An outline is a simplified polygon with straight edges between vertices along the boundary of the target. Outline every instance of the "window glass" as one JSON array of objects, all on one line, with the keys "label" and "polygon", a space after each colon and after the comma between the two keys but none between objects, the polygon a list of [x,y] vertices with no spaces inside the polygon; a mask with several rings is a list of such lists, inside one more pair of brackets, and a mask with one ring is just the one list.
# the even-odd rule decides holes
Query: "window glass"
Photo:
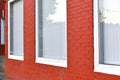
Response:
[{"label": "window glass", "polygon": [[45,58],[60,59],[66,59],[66,0],[38,0],[39,6],[38,4],[39,9],[38,12],[39,17],[38,21],[39,25],[38,31],[39,37],[38,42],[39,40],[39,50],[38,48],[39,55],[37,56]]},{"label": "window glass", "polygon": [[120,14],[119,16],[120,12],[120,0],[99,0],[99,43],[100,47],[99,49],[100,55],[99,53],[100,57],[100,62],[101,64],[105,64],[120,65],[120,48],[119,50],[120,46],[120,30],[119,32],[120,28]]},{"label": "window glass", "polygon": [[5,41],[4,37],[5,39],[4,35],[5,36],[4,32],[5,26],[5,22],[4,18],[1,18],[1,45],[4,45]]},{"label": "window glass", "polygon": [[23,0],[19,0],[17,1],[11,2],[10,5],[10,27],[9,25],[10,31],[10,55],[14,55],[21,56],[23,55]]}]

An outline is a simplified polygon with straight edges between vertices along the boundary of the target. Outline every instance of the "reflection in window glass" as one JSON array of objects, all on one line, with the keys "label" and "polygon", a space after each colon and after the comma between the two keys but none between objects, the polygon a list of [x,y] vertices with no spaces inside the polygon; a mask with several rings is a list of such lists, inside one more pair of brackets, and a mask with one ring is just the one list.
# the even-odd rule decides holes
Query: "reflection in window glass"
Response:
[{"label": "reflection in window glass", "polygon": [[39,6],[38,4],[39,10],[39,17],[38,21],[39,25],[39,31],[38,29],[39,35],[39,57],[49,58],[58,59],[66,59],[66,0],[61,0],[63,1],[59,0],[38,0],[39,2]]},{"label": "reflection in window glass", "polygon": [[119,50],[120,46],[120,4],[119,6],[120,0],[99,0],[99,31],[100,37],[99,35],[100,41],[100,50],[99,50],[101,54],[100,55],[100,63],[105,64],[120,65],[120,48]]}]

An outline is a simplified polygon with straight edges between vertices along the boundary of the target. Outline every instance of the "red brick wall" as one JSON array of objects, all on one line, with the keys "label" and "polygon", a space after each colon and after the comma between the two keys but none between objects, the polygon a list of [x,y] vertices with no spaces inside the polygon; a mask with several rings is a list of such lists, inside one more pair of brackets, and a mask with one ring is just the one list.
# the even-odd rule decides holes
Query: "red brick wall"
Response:
[{"label": "red brick wall", "polygon": [[[63,68],[46,65],[40,64],[36,64],[35,61],[35,0],[24,0],[24,44],[24,56],[25,58],[23,62],[21,61],[14,60],[8,59],[7,53],[8,51],[7,39],[8,35],[7,33],[8,31],[8,26],[7,22],[8,16],[7,12],[6,13],[6,44],[5,48],[6,58],[6,70],[5,68],[6,74],[5,72],[6,77],[7,77],[13,80],[119,80],[120,78],[119,76],[116,76],[98,73],[94,73],[94,57],[93,38],[93,0],[67,0],[67,18],[68,38],[68,62],[68,66],[67,68]],[[6,11],[7,11],[7,4],[6,5]]]},{"label": "red brick wall", "polygon": [[[0,20],[2,16],[2,11],[4,8],[4,3],[0,0]],[[4,50],[5,46],[4,45],[0,45],[0,55],[4,55],[5,53],[5,48]],[[0,35],[0,43],[1,41],[1,33]],[[1,27],[0,29],[0,34],[1,32]]]}]

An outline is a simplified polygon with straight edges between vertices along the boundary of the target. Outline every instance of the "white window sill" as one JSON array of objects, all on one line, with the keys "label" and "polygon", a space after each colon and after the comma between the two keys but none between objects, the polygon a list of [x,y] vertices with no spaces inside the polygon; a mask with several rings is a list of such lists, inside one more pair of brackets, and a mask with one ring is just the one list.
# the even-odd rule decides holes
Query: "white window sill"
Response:
[{"label": "white window sill", "polygon": [[120,75],[120,66],[108,65],[101,64],[97,64],[96,66],[95,64],[95,68],[94,71],[97,72],[109,74],[116,75]]},{"label": "white window sill", "polygon": [[25,59],[23,58],[25,57],[21,56],[9,55],[8,58],[11,59],[23,61]]},{"label": "white window sill", "polygon": [[37,58],[36,61],[36,63],[46,64],[55,66],[64,67],[66,68],[67,66],[67,60],[63,60],[55,59],[41,58]]}]

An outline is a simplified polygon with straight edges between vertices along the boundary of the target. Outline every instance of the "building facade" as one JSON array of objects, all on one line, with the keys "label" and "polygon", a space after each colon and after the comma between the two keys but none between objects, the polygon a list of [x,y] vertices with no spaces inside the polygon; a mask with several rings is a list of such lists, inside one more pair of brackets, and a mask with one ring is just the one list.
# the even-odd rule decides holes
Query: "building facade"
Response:
[{"label": "building facade", "polygon": [[[107,33],[103,34],[103,31],[99,30],[98,26],[106,26],[101,24],[110,22],[112,25],[115,21],[110,19],[108,15],[104,17],[108,17],[108,21],[100,17],[106,14],[106,11],[102,12],[105,9],[109,10],[114,9],[119,11],[119,6],[112,8],[109,6],[103,8],[99,5],[105,6],[110,4],[108,0],[101,2],[98,0],[64,0],[62,3],[61,0],[55,0],[51,1],[45,0],[8,0],[5,4],[5,59],[5,77],[6,77],[12,80],[120,80],[119,65],[119,61],[117,56],[115,61],[113,57],[108,57],[112,55],[107,55],[108,51],[113,49],[108,46],[117,46],[115,45],[109,44],[115,42],[113,41],[111,42],[108,40],[117,39],[116,37],[112,37],[111,35],[115,36],[115,30],[114,34],[110,34],[111,38],[107,37],[109,32],[105,31]],[[114,4],[118,5],[119,0],[115,0]],[[102,51],[104,53],[104,57],[100,56]],[[0,46],[0,50],[3,50],[4,54],[4,50]],[[119,19],[118,19],[116,23],[119,24]],[[117,13],[112,13],[109,15],[113,14],[117,15]],[[104,35],[104,41],[102,41],[103,35]],[[104,47],[97,45],[99,43]],[[113,19],[117,17],[116,16],[111,18]],[[100,36],[100,43],[98,37]],[[115,50],[112,51],[116,54]],[[111,4],[113,0],[110,0]],[[101,20],[99,22],[99,17]],[[101,14],[98,13],[101,11]],[[119,30],[118,32],[117,34],[119,34]],[[101,33],[102,35],[98,35]],[[0,9],[1,11],[1,6]],[[109,29],[104,29],[107,30]],[[119,44],[119,40],[118,41]]]},{"label": "building facade", "polygon": [[[0,44],[1,42],[0,47],[0,55],[5,55],[5,48],[4,50],[5,47],[4,42],[2,40],[3,38],[2,33],[3,29],[2,31],[0,27],[0,36],[1,37],[2,37],[0,40]],[[5,2],[4,1],[0,1],[0,19],[2,20],[3,19],[4,21],[4,14]],[[2,21],[0,21],[0,25],[1,24],[0,26],[1,26],[2,26],[1,22],[2,24]]]}]

